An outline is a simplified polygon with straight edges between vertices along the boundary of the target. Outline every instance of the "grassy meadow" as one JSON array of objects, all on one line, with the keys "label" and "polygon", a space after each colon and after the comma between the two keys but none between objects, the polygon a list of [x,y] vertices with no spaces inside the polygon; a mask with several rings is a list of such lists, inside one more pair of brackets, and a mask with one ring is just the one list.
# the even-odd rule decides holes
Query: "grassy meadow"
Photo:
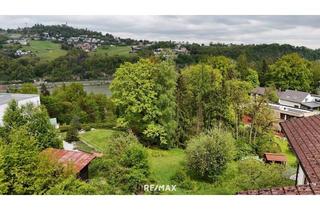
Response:
[{"label": "grassy meadow", "polygon": [[23,49],[26,50],[30,50],[42,60],[50,61],[55,59],[66,54],[67,52],[66,50],[62,50],[60,44],[51,42],[52,41],[38,41],[32,40],[31,42],[30,40],[29,46],[23,46]]}]

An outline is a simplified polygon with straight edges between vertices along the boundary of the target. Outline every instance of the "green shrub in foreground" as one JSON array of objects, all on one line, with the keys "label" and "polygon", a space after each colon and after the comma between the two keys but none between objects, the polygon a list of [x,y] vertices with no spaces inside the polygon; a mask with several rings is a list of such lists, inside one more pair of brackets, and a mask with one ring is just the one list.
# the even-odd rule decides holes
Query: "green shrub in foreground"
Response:
[{"label": "green shrub in foreground", "polygon": [[186,150],[187,158],[187,167],[190,172],[193,176],[197,178],[202,179],[213,182],[217,180],[218,176],[225,170],[226,164],[234,158],[235,149],[234,146],[234,140],[231,134],[225,131],[214,129],[205,134],[202,134],[191,139],[188,145]]}]

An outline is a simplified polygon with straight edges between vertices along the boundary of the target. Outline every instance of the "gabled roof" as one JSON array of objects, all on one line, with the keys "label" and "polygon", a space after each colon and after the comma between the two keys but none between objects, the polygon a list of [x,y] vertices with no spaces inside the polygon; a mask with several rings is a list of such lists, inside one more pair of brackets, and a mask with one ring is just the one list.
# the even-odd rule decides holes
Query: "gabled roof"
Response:
[{"label": "gabled roof", "polygon": [[283,92],[281,92],[278,94],[280,99],[283,100],[299,103],[300,103],[309,95],[310,95],[309,93],[300,91],[292,90],[287,90]]},{"label": "gabled roof", "polygon": [[295,118],[285,121],[280,124],[284,132],[285,133],[292,148],[296,154],[299,160],[299,162],[309,182],[320,182],[320,115],[316,115],[308,117],[300,118]]},{"label": "gabled roof", "polygon": [[276,187],[272,188],[255,190],[251,190],[239,192],[236,194],[241,195],[319,195],[320,193],[320,183],[310,183],[310,184],[294,186],[282,187]]},{"label": "gabled roof", "polygon": [[94,159],[97,157],[95,155],[79,151],[75,151],[59,149],[52,148],[48,148],[44,150],[43,149],[42,154],[48,155],[51,158],[55,159],[59,162],[66,166],[70,164],[74,165],[75,172],[78,173],[85,167]]}]

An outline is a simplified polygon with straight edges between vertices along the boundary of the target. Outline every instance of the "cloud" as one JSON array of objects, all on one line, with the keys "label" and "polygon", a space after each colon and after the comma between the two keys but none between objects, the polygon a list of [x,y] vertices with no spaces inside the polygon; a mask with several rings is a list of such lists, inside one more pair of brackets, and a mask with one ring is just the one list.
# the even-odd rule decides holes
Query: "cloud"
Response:
[{"label": "cloud", "polygon": [[0,28],[14,28],[28,26],[38,23],[47,25],[68,23],[68,25],[100,31],[105,33],[107,32],[125,38],[156,40],[171,40],[204,43],[214,42],[227,43],[259,44],[264,43],[285,43],[300,46],[302,45],[311,48],[320,48],[320,43],[318,40],[320,36],[320,16],[0,16]]}]

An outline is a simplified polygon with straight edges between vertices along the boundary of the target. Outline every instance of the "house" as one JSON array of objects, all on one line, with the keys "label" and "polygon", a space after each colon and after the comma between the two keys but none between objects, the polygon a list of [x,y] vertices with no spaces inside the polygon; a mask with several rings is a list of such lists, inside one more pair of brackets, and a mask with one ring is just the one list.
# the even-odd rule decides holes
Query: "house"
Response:
[{"label": "house", "polygon": [[24,45],[24,46],[28,44],[28,40],[26,39],[21,39],[17,41],[20,45]]},{"label": "house", "polygon": [[18,49],[20,50],[17,50],[14,54],[15,56],[20,57],[22,56],[31,54],[31,51],[25,51]]},{"label": "house", "polygon": [[97,47],[95,44],[85,43],[80,43],[82,44],[78,44],[75,46],[81,49],[86,52],[95,51]]},{"label": "house", "polygon": [[285,121],[280,124],[285,134],[292,149],[296,155],[299,162],[297,167],[296,174],[296,186],[280,187],[267,189],[257,190],[251,190],[237,193],[243,195],[282,195],[293,194],[300,195],[315,194],[320,195],[320,115],[313,116],[302,118],[295,118]]},{"label": "house", "polygon": [[[293,90],[287,90],[285,91],[277,91],[277,95],[279,98],[278,102],[276,103],[269,102],[268,104],[270,108],[274,111],[275,117],[277,119],[277,123],[273,124],[276,130],[281,130],[279,123],[289,119],[298,117],[298,118],[311,116],[315,115],[320,114],[319,107],[320,109],[320,96],[315,95],[305,92]],[[266,88],[262,87],[255,87],[251,92],[251,96],[254,98],[265,95]]]},{"label": "house", "polygon": [[285,165],[287,163],[287,159],[285,155],[280,153],[265,153],[263,156],[263,158],[266,163],[270,163],[283,164]]},{"label": "house", "polygon": [[3,126],[3,117],[5,112],[7,108],[9,103],[13,100],[17,101],[18,105],[20,106],[25,105],[30,103],[36,106],[39,106],[40,104],[40,96],[35,94],[20,94],[4,93],[0,93],[0,126]]},{"label": "house", "polygon": [[83,180],[88,180],[89,178],[89,163],[97,157],[93,154],[86,153],[81,151],[75,151],[59,149],[52,148],[48,148],[44,150],[41,153],[47,156],[51,159],[55,160],[60,163],[66,168],[71,167],[74,171],[78,178],[82,179]]}]

